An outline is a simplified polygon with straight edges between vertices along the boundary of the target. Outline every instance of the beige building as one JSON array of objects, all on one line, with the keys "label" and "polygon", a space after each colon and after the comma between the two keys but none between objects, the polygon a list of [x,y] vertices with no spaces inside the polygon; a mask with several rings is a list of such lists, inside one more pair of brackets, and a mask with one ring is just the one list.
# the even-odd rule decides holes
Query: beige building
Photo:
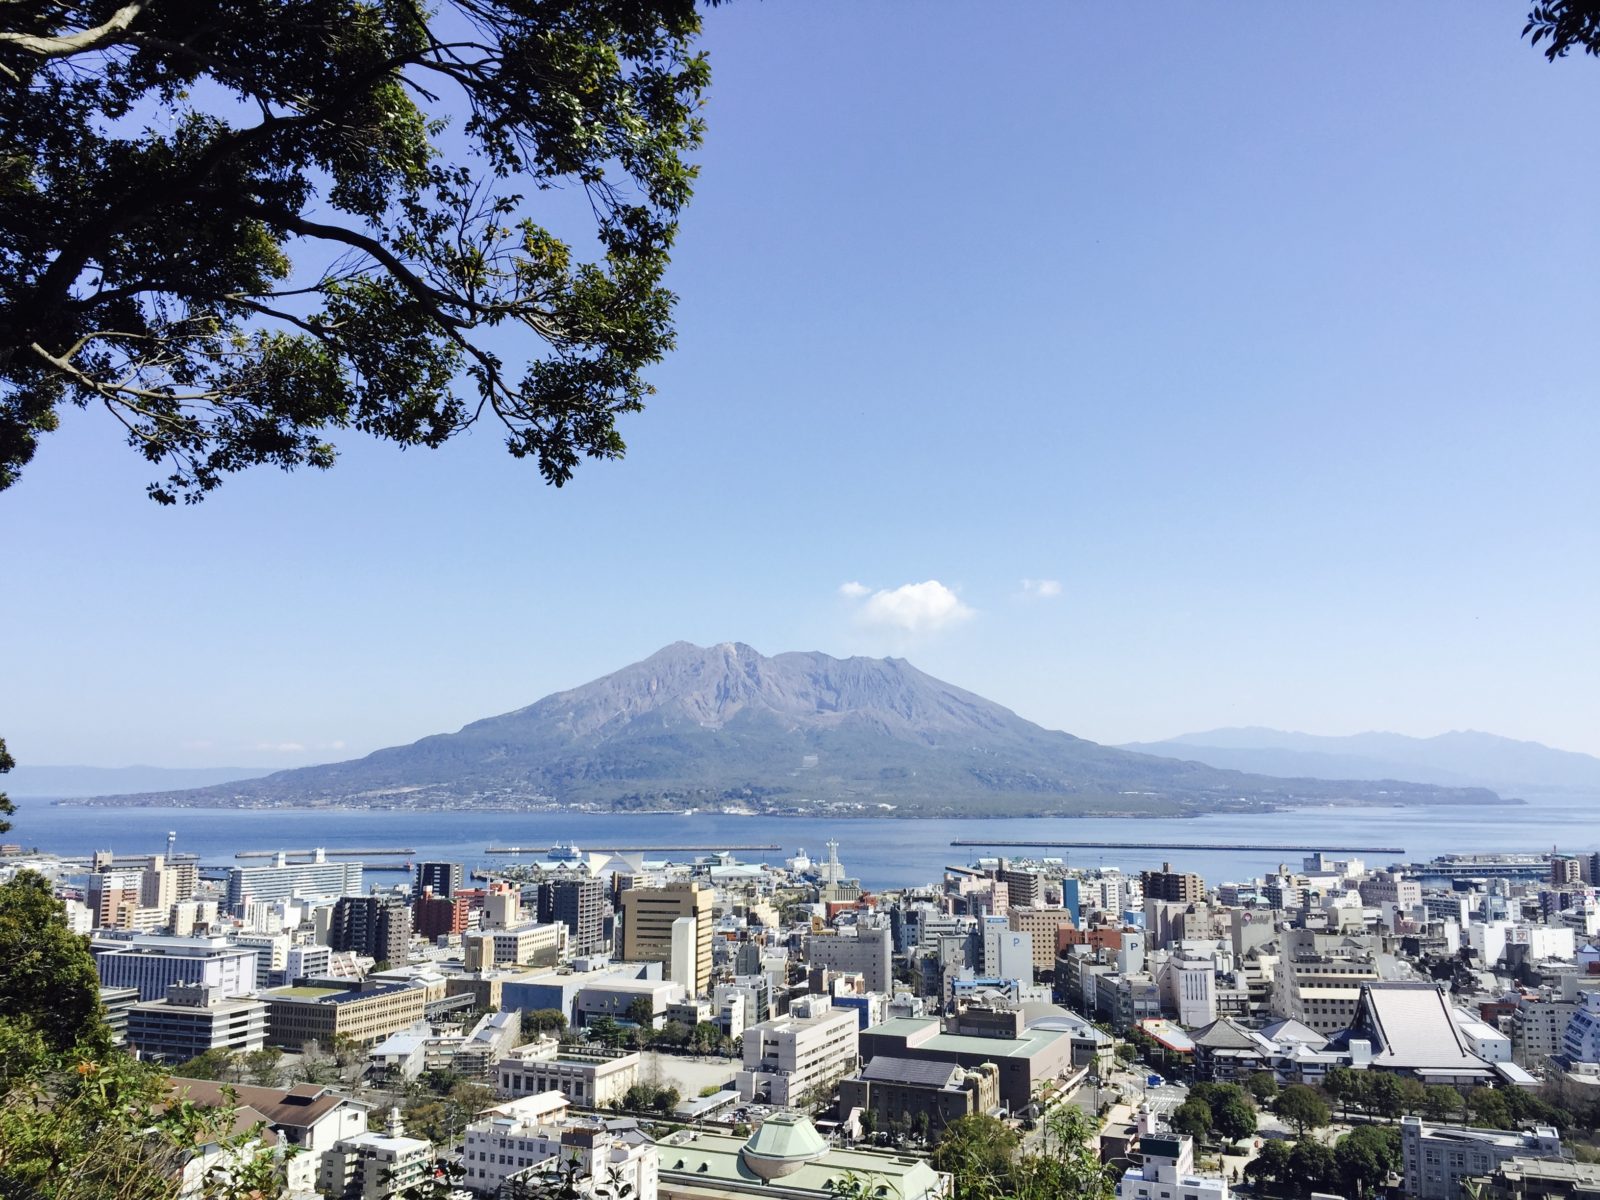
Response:
[{"label": "beige building", "polygon": [[543,1038],[514,1049],[496,1065],[496,1081],[500,1094],[509,1097],[520,1097],[555,1091],[560,1093],[574,1105],[590,1108],[602,1108],[620,1099],[637,1082],[641,1058],[638,1052],[609,1050],[596,1045],[562,1045],[556,1038]]},{"label": "beige building", "polygon": [[512,927],[465,934],[463,940],[466,972],[481,972],[500,966],[534,965],[551,966],[558,962],[566,943],[566,927],[558,924],[523,923]]},{"label": "beige building", "polygon": [[1026,933],[1031,936],[1033,965],[1036,972],[1054,969],[1058,945],[1058,931],[1063,928],[1074,929],[1071,912],[1065,908],[1035,907],[1013,907],[1008,908],[1007,917],[1011,931]]},{"label": "beige building", "polygon": [[271,1044],[296,1050],[312,1040],[325,1047],[341,1036],[367,1047],[424,1019],[428,991],[422,986],[389,986],[366,992],[349,989],[309,987],[286,987],[262,993],[267,1003],[267,1041]]},{"label": "beige building", "polygon": [[693,977],[682,981],[691,994],[701,994],[709,989],[711,980],[714,907],[714,891],[698,882],[674,882],[658,888],[632,888],[622,893],[621,900],[623,927],[622,958],[629,962],[652,961],[664,963],[670,972],[672,966],[674,923],[682,917],[695,920],[694,934]]}]

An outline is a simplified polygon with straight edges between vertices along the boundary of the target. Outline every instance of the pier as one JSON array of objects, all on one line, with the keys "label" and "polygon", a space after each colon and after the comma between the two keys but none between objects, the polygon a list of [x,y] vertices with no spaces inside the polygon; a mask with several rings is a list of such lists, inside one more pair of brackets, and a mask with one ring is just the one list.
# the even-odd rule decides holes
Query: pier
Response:
[{"label": "pier", "polygon": [[410,856],[416,854],[415,850],[408,848],[359,848],[355,849],[335,848],[319,848],[308,850],[239,851],[234,855],[238,859],[273,859],[280,853],[291,859],[311,859],[320,851],[328,856],[357,857]]},{"label": "pier", "polygon": [[1212,851],[1293,853],[1350,853],[1399,855],[1405,852],[1403,847],[1370,847],[1314,845],[1290,845],[1111,841],[1077,841],[1065,840],[1019,841],[958,839],[951,842],[952,847],[1050,849]]},{"label": "pier", "polygon": [[[656,852],[704,852],[711,853],[776,852],[783,848],[778,845],[739,845],[713,844],[704,845],[603,846],[599,849],[611,853]],[[489,846],[483,853],[512,855],[529,854],[549,854],[554,850],[569,851],[570,847]]]}]

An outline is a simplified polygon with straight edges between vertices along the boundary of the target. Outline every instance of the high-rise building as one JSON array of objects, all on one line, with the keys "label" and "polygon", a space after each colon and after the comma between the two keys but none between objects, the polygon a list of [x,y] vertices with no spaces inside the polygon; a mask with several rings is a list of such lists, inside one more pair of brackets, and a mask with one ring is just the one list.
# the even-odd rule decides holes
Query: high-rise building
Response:
[{"label": "high-rise building", "polygon": [[227,997],[247,995],[256,991],[256,949],[235,945],[223,937],[174,937],[151,935],[121,936],[98,939],[90,946],[102,983],[109,988],[138,988],[140,1001],[163,999],[174,983],[201,984],[218,989]]},{"label": "high-rise building", "polygon": [[465,870],[463,864],[458,862],[424,861],[415,864],[413,898],[421,897],[430,888],[435,897],[450,898],[465,885]]},{"label": "high-rise building", "polygon": [[426,887],[415,900],[412,907],[413,932],[422,937],[430,939],[462,933],[467,929],[472,898],[464,893],[447,898],[435,895],[430,887]]},{"label": "high-rise building", "polygon": [[334,906],[329,929],[329,946],[335,951],[350,951],[392,964],[404,963],[408,959],[411,934],[411,913],[404,901],[392,896],[346,896],[339,899]]},{"label": "high-rise building", "polygon": [[892,941],[890,928],[885,927],[858,927],[853,935],[837,932],[816,933],[810,937],[807,952],[807,961],[839,972],[861,973],[870,992],[890,993],[893,989],[892,964]]},{"label": "high-rise building", "polygon": [[697,881],[669,883],[663,887],[632,888],[622,893],[621,900],[623,925],[622,956],[627,961],[652,961],[670,964],[672,960],[674,921],[686,917],[696,920],[693,993],[698,994],[709,989],[712,970],[712,929],[714,913],[714,892]]},{"label": "high-rise building", "polygon": [[1205,898],[1205,887],[1202,877],[1198,874],[1174,872],[1170,863],[1163,863],[1160,871],[1141,871],[1141,880],[1145,899],[1184,903],[1202,902]]},{"label": "high-rise building", "polygon": [[230,912],[239,912],[247,900],[268,901],[307,897],[331,897],[360,894],[363,888],[361,863],[352,862],[327,862],[322,851],[317,850],[313,862],[289,864],[283,854],[278,854],[273,865],[230,868],[228,877],[227,906]]},{"label": "high-rise building", "polygon": [[537,897],[537,920],[542,924],[564,923],[570,932],[569,944],[572,954],[585,955],[604,949],[603,885],[599,879],[561,879],[539,883]]}]

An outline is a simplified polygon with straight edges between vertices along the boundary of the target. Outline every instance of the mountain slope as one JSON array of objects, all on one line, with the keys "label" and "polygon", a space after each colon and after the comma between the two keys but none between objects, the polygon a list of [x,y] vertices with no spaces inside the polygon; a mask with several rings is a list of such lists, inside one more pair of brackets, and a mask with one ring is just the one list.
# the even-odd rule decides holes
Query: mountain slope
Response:
[{"label": "mountain slope", "polygon": [[787,653],[768,658],[739,643],[703,648],[679,642],[644,660],[583,686],[547,697],[530,706],[353,761],[286,771],[258,780],[185,792],[127,798],[134,803],[434,806],[524,806],[542,801],[629,809],[736,805],[768,811],[812,811],[824,805],[877,811],[879,804],[929,814],[1119,811],[1172,812],[1300,801],[1493,802],[1492,793],[1407,784],[1380,787],[1245,776],[1196,763],[1131,753],[1042,728],[981,697],[940,681],[897,659],[835,659],[819,653]]},{"label": "mountain slope", "polygon": [[1198,761],[1223,768],[1330,779],[1375,779],[1399,777],[1447,786],[1481,786],[1504,792],[1527,793],[1551,791],[1600,793],[1600,758],[1475,731],[1455,731],[1424,739],[1377,731],[1338,738],[1246,726],[1187,734],[1161,742],[1128,744],[1122,749]]}]

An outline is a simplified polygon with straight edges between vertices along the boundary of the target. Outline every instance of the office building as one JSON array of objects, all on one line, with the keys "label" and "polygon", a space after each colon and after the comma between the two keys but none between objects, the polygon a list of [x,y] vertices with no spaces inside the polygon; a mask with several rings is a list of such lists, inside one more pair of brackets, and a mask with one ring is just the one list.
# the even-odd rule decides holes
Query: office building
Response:
[{"label": "office building", "polygon": [[629,1089],[637,1083],[641,1057],[638,1052],[610,1049],[598,1044],[564,1044],[553,1038],[542,1038],[513,1049],[495,1065],[495,1078],[500,1095],[510,1097],[521,1097],[557,1091],[573,1104],[584,1108],[604,1108],[623,1099]]},{"label": "office building", "polygon": [[256,949],[237,946],[224,937],[177,937],[142,934],[124,934],[99,938],[90,946],[103,986],[114,988],[137,988],[141,1002],[163,999],[169,987],[176,983],[197,984],[220,989],[226,997],[242,996],[256,992]]},{"label": "office building", "polygon": [[471,897],[460,892],[449,897],[436,896],[430,888],[425,888],[412,904],[412,930],[415,935],[431,940],[460,934],[468,930],[471,910]]},{"label": "office building", "polygon": [[693,976],[684,983],[692,994],[705,993],[711,985],[714,896],[712,889],[697,882],[672,882],[663,887],[631,888],[621,894],[623,933],[622,958],[628,961],[652,961],[668,964],[672,962],[674,923],[683,917],[695,920],[694,937]]},{"label": "office building", "polygon": [[433,1144],[428,1140],[406,1136],[398,1108],[391,1109],[384,1132],[364,1132],[341,1139],[322,1156],[317,1181],[318,1193],[333,1200],[384,1200],[419,1188],[431,1175],[434,1156]]},{"label": "office building", "polygon": [[835,1082],[855,1069],[858,1061],[859,1025],[854,1011],[834,1009],[828,996],[807,996],[792,1003],[789,1015],[746,1028],[743,1035],[743,1067],[737,1076],[741,1100],[756,1101],[781,1107],[796,1106],[814,1097],[827,1095]]},{"label": "office building", "polygon": [[230,912],[239,913],[248,901],[271,901],[292,899],[298,897],[334,897],[360,894],[363,890],[362,866],[355,862],[327,862],[323,851],[317,850],[313,862],[289,864],[284,854],[279,854],[271,865],[230,868],[228,875],[226,906]]},{"label": "office building", "polygon": [[412,897],[419,897],[429,890],[437,897],[450,898],[465,886],[465,869],[463,863],[455,862],[426,861],[415,863]]},{"label": "office building", "polygon": [[1517,1156],[1563,1159],[1564,1154],[1558,1133],[1553,1127],[1536,1125],[1528,1132],[1430,1126],[1417,1116],[1404,1116],[1401,1121],[1401,1147],[1405,1194],[1418,1200],[1453,1200],[1463,1194],[1462,1183],[1469,1178],[1493,1174],[1500,1163]]},{"label": "office building", "polygon": [[811,935],[807,950],[807,961],[837,972],[861,974],[869,991],[887,994],[893,991],[891,930],[887,927],[858,927],[851,932],[824,932]]},{"label": "office building", "polygon": [[537,920],[543,924],[563,924],[569,931],[568,946],[572,954],[585,955],[604,950],[604,886],[600,880],[591,878],[545,880],[539,884],[537,894]]},{"label": "office building", "polygon": [[1138,1145],[1140,1164],[1125,1171],[1117,1186],[1117,1200],[1163,1200],[1170,1197],[1181,1197],[1185,1200],[1228,1200],[1231,1194],[1226,1180],[1219,1176],[1197,1174],[1195,1167],[1192,1138],[1158,1126],[1157,1121],[1147,1110],[1140,1115]]},{"label": "office building", "polygon": [[426,1016],[427,988],[420,986],[394,985],[363,991],[356,987],[289,987],[272,990],[262,994],[268,1005],[267,1042],[287,1049],[300,1050],[308,1041],[331,1047],[336,1037],[346,1037],[366,1047],[422,1020]]},{"label": "office building", "polygon": [[259,999],[224,996],[219,988],[181,984],[170,986],[164,999],[139,1003],[127,1012],[127,1043],[142,1058],[174,1063],[186,1062],[214,1049],[242,1053],[261,1049],[265,1043],[267,1004]]}]

